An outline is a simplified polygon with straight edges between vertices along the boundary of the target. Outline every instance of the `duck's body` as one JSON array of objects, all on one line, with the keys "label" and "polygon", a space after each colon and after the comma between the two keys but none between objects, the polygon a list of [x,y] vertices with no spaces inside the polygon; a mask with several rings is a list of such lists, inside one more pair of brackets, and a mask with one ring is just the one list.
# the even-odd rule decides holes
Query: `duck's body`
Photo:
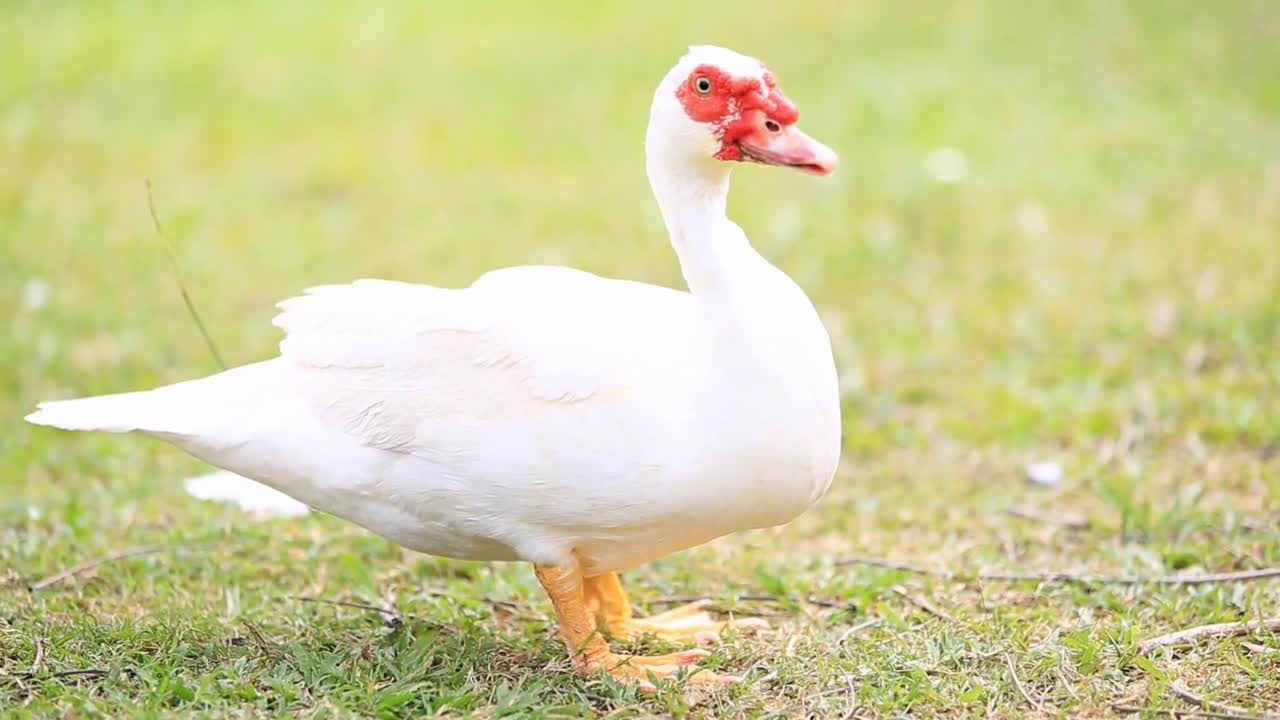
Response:
[{"label": "duck's body", "polygon": [[[840,447],[840,416],[830,343],[811,303],[793,282],[761,257],[724,213],[729,163],[688,161],[689,130],[667,112],[666,93],[679,97],[694,66],[687,57],[658,89],[648,137],[649,174],[691,290],[684,292],[553,267],[520,267],[491,272],[464,290],[373,280],[319,288],[284,303],[275,323],[287,332],[278,358],[151,391],[43,404],[30,421],[72,429],[142,432],[160,437],[215,465],[269,485],[315,508],[348,519],[413,550],[460,559],[533,561],[554,599],[557,567],[578,578],[598,577],[737,530],[775,525],[794,518],[822,495],[834,474]],[[733,70],[763,72],[729,51],[703,49]],[[826,170],[835,158],[820,156],[805,165]]]},{"label": "duck's body", "polygon": [[[838,458],[839,420],[831,355],[796,350],[830,347],[812,308],[765,308],[777,321],[724,327],[710,317],[727,309],[707,306],[689,293],[550,267],[518,267],[490,273],[468,289],[450,290],[376,280],[326,287],[286,302],[277,323],[289,331],[278,358],[144,393],[47,404],[32,420],[88,429],[138,430],[165,439],[210,463],[258,480],[320,510],[350,520],[416,551],[457,558],[562,564],[575,553],[587,574],[623,569],[734,531],[783,523],[801,513],[825,491]],[[814,358],[809,367],[782,370],[775,355]],[[773,283],[791,282],[756,257]],[[797,289],[787,295],[807,305]]]}]

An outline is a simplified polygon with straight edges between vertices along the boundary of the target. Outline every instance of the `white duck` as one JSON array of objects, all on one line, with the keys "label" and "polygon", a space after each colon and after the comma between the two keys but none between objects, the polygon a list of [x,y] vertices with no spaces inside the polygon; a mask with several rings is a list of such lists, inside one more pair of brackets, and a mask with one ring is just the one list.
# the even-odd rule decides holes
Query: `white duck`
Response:
[{"label": "white duck", "polygon": [[[618,638],[646,632],[678,640],[700,639],[723,628],[697,603],[645,620],[635,619],[615,572],[734,531],[787,523],[819,499],[832,481],[840,450],[841,426],[836,377],[829,339],[810,301],[796,284],[752,249],[743,231],[725,215],[730,170],[736,160],[791,167],[826,176],[836,169],[837,155],[796,128],[797,111],[761,63],[721,47],[693,47],[664,78],[654,96],[646,139],[647,172],[690,291],[685,292],[557,267],[516,267],[489,272],[464,290],[373,280],[315,288],[283,303],[274,323],[287,332],[276,358],[153,390],[40,404],[28,421],[72,430],[137,431],[163,439],[206,461],[263,483],[315,508],[345,518],[415,551],[456,558],[531,562],[554,605],[575,668],[650,687],[650,677],[666,677],[706,655],[700,649],[652,657],[613,654],[597,627]],[[694,682],[733,680],[704,671],[690,676]]]}]

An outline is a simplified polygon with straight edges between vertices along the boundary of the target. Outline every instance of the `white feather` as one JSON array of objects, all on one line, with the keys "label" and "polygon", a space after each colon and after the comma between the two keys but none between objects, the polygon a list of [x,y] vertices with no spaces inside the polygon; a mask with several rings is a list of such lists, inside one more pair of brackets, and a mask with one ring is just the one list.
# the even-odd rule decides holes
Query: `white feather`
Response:
[{"label": "white feather", "polygon": [[310,512],[307,506],[274,489],[229,471],[221,470],[186,479],[183,484],[187,492],[194,497],[205,500],[231,502],[255,517],[263,519],[301,516]]}]

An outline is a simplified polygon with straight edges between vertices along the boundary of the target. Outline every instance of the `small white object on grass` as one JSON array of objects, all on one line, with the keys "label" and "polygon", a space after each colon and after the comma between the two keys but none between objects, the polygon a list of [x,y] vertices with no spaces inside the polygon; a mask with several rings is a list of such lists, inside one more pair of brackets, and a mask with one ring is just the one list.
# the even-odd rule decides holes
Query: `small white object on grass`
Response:
[{"label": "small white object on grass", "polygon": [[222,470],[184,480],[184,486],[188,493],[200,499],[233,502],[242,509],[260,519],[301,516],[309,512],[309,508],[304,504],[272,488],[234,473]]},{"label": "small white object on grass", "polygon": [[959,183],[967,179],[969,174],[969,165],[967,157],[962,150],[952,147],[941,147],[931,152],[927,157],[925,163],[926,170],[933,180],[940,184],[954,184]]},{"label": "small white object on grass", "polygon": [[1054,462],[1036,462],[1028,465],[1026,469],[1026,477],[1029,482],[1035,485],[1047,487],[1056,487],[1062,483],[1064,473],[1061,464]]},{"label": "small white object on grass", "polygon": [[50,296],[50,287],[48,282],[38,277],[31,277],[24,285],[22,291],[22,307],[29,311],[37,311],[48,303]]}]

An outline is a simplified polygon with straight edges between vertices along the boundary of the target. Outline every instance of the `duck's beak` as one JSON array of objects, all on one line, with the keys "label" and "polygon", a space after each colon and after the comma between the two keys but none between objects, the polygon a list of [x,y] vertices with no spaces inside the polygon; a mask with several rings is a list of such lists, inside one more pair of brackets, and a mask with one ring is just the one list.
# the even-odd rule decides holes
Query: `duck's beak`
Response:
[{"label": "duck's beak", "polygon": [[813,174],[825,176],[834,173],[838,165],[838,156],[833,150],[800,130],[795,124],[783,125],[763,116],[754,133],[737,140],[743,159],[768,165],[792,167]]}]

